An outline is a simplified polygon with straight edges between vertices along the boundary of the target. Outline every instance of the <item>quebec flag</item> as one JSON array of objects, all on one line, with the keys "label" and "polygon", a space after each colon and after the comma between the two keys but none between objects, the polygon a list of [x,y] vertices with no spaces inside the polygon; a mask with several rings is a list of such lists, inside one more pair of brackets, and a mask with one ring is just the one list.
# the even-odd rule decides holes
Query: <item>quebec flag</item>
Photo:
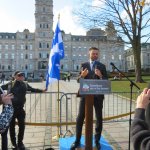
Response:
[{"label": "quebec flag", "polygon": [[49,61],[48,70],[46,80],[46,89],[48,89],[48,85],[53,83],[55,81],[60,80],[60,59],[63,59],[64,57],[64,48],[63,44],[62,37],[59,25],[59,23],[58,21],[56,28],[53,39],[52,43],[52,47],[50,52]]}]

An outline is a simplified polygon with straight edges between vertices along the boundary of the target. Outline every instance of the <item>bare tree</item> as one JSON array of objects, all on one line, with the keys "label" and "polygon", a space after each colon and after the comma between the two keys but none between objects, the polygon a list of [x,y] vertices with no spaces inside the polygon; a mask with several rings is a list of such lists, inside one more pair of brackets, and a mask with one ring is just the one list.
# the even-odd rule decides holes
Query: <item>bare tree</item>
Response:
[{"label": "bare tree", "polygon": [[124,36],[124,39],[126,43],[130,44],[133,51],[135,67],[136,82],[143,82],[141,72],[141,42],[142,38],[144,38],[144,42],[147,42],[150,38],[150,11],[149,0],[98,0],[96,1],[100,4],[96,6],[93,6],[89,4],[81,4],[85,7],[82,9],[79,10],[81,11],[76,11],[76,13],[79,17],[84,25],[85,26],[89,25],[91,27],[92,23],[94,22],[93,26],[103,26],[109,21],[113,22],[116,28],[118,34],[122,37]]}]

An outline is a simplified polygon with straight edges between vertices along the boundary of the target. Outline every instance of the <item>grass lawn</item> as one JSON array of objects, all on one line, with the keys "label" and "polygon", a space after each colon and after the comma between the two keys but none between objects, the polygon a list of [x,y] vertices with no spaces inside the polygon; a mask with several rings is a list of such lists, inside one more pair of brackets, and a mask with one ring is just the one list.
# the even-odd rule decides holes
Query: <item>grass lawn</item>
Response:
[{"label": "grass lawn", "polygon": [[[111,84],[112,92],[130,92],[130,83],[127,79],[123,78],[122,80],[113,80],[112,78],[108,79],[111,80]],[[150,76],[144,76],[143,79],[145,82],[146,83],[135,83],[134,80],[136,80],[132,77],[128,79],[132,80],[139,88],[140,86],[140,91],[142,91],[146,86],[147,88],[150,83]],[[133,88],[133,92],[137,92],[138,90],[134,85]]]},{"label": "grass lawn", "polygon": [[[113,80],[112,78],[108,79],[111,80],[111,91],[114,92],[130,92],[130,82],[125,78],[124,78],[121,80]],[[140,91],[141,91],[150,84],[150,76],[145,76],[143,77],[142,77],[145,82],[146,83],[135,83],[134,80],[135,82],[135,78],[132,77],[128,79],[132,80],[140,89]],[[134,85],[133,88],[133,92],[135,92],[139,91]],[[137,98],[133,96],[133,99],[135,99]],[[130,94],[128,96],[130,99]]]}]

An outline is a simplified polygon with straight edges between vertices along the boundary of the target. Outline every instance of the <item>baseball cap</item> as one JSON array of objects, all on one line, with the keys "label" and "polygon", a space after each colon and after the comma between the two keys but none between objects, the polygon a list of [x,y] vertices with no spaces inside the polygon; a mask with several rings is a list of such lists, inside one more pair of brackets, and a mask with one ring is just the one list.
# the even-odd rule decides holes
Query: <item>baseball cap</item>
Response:
[{"label": "baseball cap", "polygon": [[19,71],[16,71],[14,74],[14,76],[19,75],[20,76],[24,76],[24,73]]}]

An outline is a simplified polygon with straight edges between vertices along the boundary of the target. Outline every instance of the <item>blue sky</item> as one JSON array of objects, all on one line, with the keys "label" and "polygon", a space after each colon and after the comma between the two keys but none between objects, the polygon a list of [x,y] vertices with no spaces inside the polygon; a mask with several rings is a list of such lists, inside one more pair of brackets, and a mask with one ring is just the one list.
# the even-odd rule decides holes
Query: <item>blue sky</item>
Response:
[{"label": "blue sky", "polygon": [[[14,33],[18,31],[22,32],[25,29],[29,29],[30,32],[34,32],[35,28],[35,20],[34,16],[35,8],[35,0],[0,0],[0,16],[1,20],[0,27],[0,32],[12,32]],[[60,13],[60,25],[61,29],[65,31],[66,33],[79,34],[85,34],[85,30],[78,24],[75,22],[71,12],[72,12],[73,6],[75,6],[75,1],[78,1],[76,0],[53,0],[54,9],[54,24],[53,28],[55,28],[58,16],[58,13]]]}]

